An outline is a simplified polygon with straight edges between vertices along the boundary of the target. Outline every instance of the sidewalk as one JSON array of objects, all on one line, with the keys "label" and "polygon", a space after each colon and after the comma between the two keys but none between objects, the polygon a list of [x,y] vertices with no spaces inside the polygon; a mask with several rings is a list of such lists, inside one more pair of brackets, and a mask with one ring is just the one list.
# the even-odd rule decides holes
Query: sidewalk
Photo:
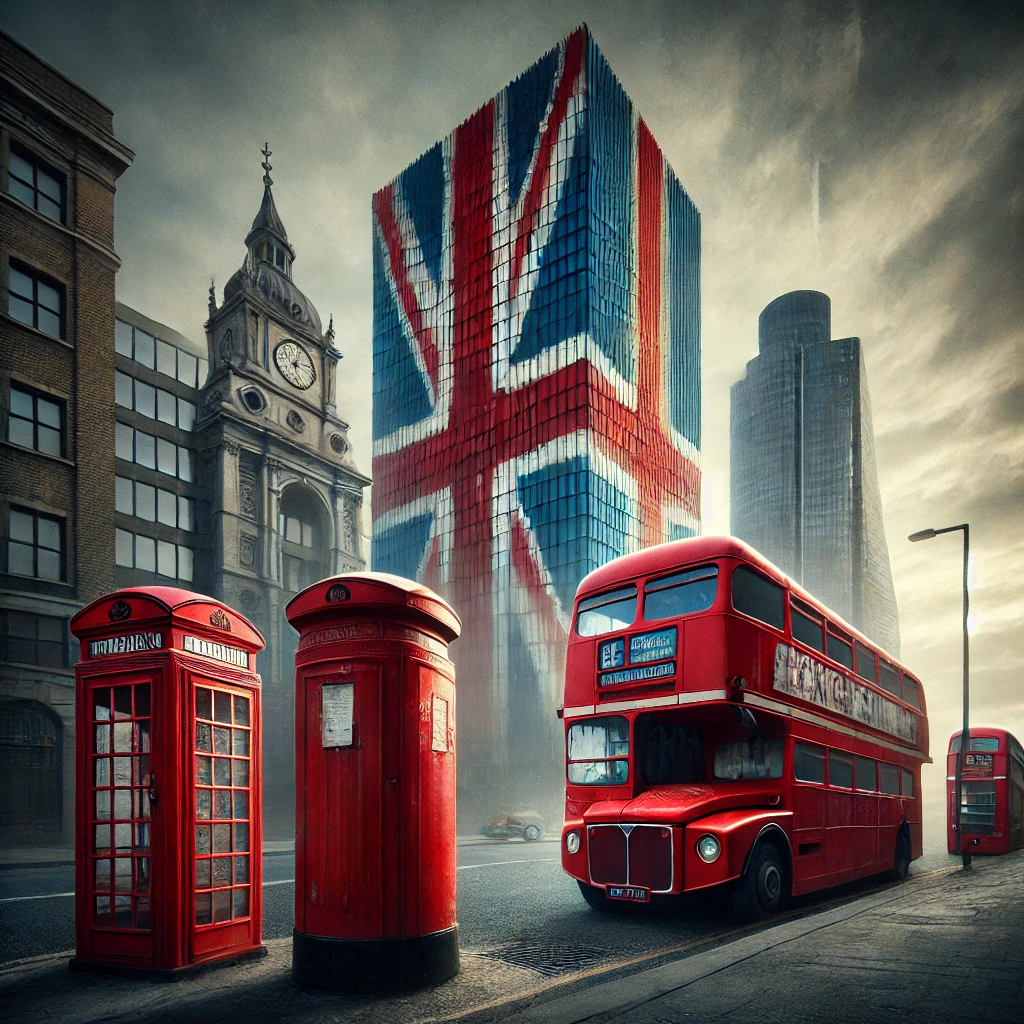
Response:
[{"label": "sidewalk", "polygon": [[1024,1023],[1024,855],[1023,851],[1002,858],[976,859],[970,872],[944,870],[911,878],[852,901],[789,917],[757,930],[739,929],[712,946],[696,946],[678,959],[616,966],[547,981],[529,969],[509,966],[473,953],[463,953],[461,974],[436,989],[401,997],[372,999],[306,993],[290,985],[290,940],[269,941],[267,959],[219,969],[175,984],[68,973],[66,955],[41,957],[0,969],[0,1003],[9,1024],[49,1021],[162,1022],[246,1020],[247,1024],[328,1021],[379,1024],[457,1020],[466,1024],[577,1024],[581,1022],[698,1022],[728,1020],[732,1024],[791,1022],[934,1024],[945,1022]]}]

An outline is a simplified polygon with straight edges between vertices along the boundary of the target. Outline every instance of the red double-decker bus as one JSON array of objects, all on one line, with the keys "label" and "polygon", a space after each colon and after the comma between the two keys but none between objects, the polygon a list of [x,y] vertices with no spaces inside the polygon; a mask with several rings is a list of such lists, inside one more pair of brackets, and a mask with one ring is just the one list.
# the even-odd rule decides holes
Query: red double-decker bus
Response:
[{"label": "red double-decker bus", "polygon": [[973,854],[1003,854],[1024,847],[1024,748],[1012,734],[1000,728],[971,726],[968,747],[964,754],[961,807],[959,821],[956,814],[955,780],[956,764],[961,744],[961,730],[956,731],[951,738],[947,755],[947,839],[949,853],[956,853],[956,828],[962,828],[962,846]]},{"label": "red double-decker bus", "polygon": [[648,902],[654,896],[728,885],[737,914],[747,920],[774,914],[787,898],[887,870],[901,879],[922,850],[920,768],[929,758],[924,696],[918,679],[747,545],[731,537],[706,537],[668,543],[616,559],[585,577],[577,592],[569,642],[563,708],[567,758],[562,863],[592,907],[606,910],[618,900]]}]

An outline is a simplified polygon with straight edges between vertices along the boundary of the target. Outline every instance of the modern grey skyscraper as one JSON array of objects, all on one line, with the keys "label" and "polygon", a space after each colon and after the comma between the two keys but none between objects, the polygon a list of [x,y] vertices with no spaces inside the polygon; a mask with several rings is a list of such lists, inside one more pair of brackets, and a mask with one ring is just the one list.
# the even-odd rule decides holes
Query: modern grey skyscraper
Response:
[{"label": "modern grey skyscraper", "polygon": [[831,339],[830,297],[815,291],[792,291],[772,301],[759,317],[759,355],[747,364],[746,375],[731,388],[731,533],[751,544],[844,618],[898,657],[900,645],[898,615],[883,524],[868,389],[860,338]]}]

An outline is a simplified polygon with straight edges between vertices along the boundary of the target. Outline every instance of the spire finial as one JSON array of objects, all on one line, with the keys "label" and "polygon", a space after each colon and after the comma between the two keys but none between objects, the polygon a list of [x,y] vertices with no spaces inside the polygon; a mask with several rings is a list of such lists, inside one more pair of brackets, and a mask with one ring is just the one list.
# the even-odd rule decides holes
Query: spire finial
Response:
[{"label": "spire finial", "polygon": [[217,308],[215,286],[215,278],[211,277],[210,281],[209,296],[208,302],[209,310],[211,316],[215,313]]},{"label": "spire finial", "polygon": [[328,328],[325,335],[326,339],[332,343],[335,337],[335,332],[333,326],[333,312],[330,316],[330,320]]},{"label": "spire finial", "polygon": [[270,176],[270,172],[272,165],[268,162],[273,152],[269,149],[269,145],[266,141],[261,151],[264,156],[264,160],[262,166],[265,172],[263,179],[264,184],[268,186],[272,185],[272,180]]}]

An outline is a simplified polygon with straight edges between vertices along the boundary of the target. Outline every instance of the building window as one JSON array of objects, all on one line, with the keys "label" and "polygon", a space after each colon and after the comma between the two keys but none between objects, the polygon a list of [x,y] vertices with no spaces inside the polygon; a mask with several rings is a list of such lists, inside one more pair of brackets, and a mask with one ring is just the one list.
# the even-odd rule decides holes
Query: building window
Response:
[{"label": "building window", "polygon": [[11,507],[9,520],[8,559],[7,571],[11,574],[55,581],[64,580],[63,539],[64,525],[62,520],[29,510]]},{"label": "building window", "polygon": [[53,337],[65,338],[64,300],[65,295],[63,286],[28,267],[12,260],[9,265],[8,313],[15,319]]},{"label": "building window", "polygon": [[133,462],[146,468],[157,469],[162,473],[189,482],[193,482],[193,454],[189,449],[175,445],[166,439],[158,438],[124,424],[115,423],[115,456],[125,461]]},{"label": "building window", "polygon": [[52,400],[37,393],[11,384],[10,392],[10,406],[8,422],[8,440],[15,444],[51,455],[63,456],[63,403]]},{"label": "building window", "polygon": [[285,541],[307,548],[314,548],[314,530],[313,525],[293,516],[279,515],[279,532]]},{"label": "building window", "polygon": [[66,187],[66,176],[41,160],[29,150],[13,142],[10,146],[8,169],[8,191],[27,205],[59,223],[63,223],[65,219]]},{"label": "building window", "polygon": [[194,499],[173,494],[169,491],[157,488],[145,483],[118,476],[115,480],[115,505],[116,511],[150,522],[156,522],[190,532],[194,530],[195,514]]},{"label": "building window", "polygon": [[179,398],[166,389],[156,388],[121,371],[115,371],[115,398],[116,404],[127,409],[133,409],[141,415],[181,429],[190,432],[194,429],[196,414],[195,404],[183,398]]},{"label": "building window", "polygon": [[134,568],[164,576],[168,578],[193,582],[194,553],[191,548],[143,535],[138,535],[122,529],[115,529],[115,561],[118,566]]},{"label": "building window", "polygon": [[0,661],[55,668],[65,668],[69,667],[67,619],[12,611],[0,612]]}]

